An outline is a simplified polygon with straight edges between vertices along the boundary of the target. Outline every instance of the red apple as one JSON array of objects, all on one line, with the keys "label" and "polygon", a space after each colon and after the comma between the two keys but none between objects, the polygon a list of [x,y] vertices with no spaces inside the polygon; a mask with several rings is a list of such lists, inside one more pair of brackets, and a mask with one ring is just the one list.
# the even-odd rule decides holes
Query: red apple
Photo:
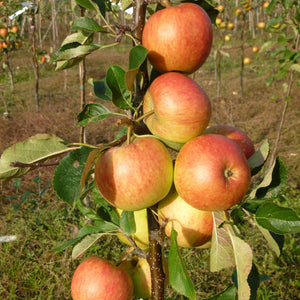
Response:
[{"label": "red apple", "polygon": [[229,138],[238,144],[240,148],[241,148],[247,159],[254,154],[255,150],[253,143],[249,137],[242,131],[232,126],[222,125],[216,125],[218,126],[213,126],[206,129],[203,133],[204,134],[219,134],[225,136]]},{"label": "red apple", "polygon": [[159,218],[163,221],[167,219],[168,222],[165,228],[165,232],[168,237],[170,237],[172,229],[176,230],[177,234],[177,244],[182,247],[197,247],[205,244],[211,239],[213,226],[213,219],[212,212],[208,211],[203,211],[195,208],[190,205],[186,202],[178,195],[176,191],[172,191],[166,198],[159,202],[158,209]]},{"label": "red apple", "polygon": [[5,48],[9,48],[11,45],[11,43],[7,40],[2,42],[2,47]]},{"label": "red apple", "polygon": [[98,299],[105,300],[131,300],[133,296],[133,283],[128,273],[124,269],[115,266],[106,260],[96,257],[90,257],[83,261],[76,269],[71,282],[71,292],[73,300],[94,300]]},{"label": "red apple", "polygon": [[5,37],[8,35],[8,30],[5,28],[0,28],[0,36]]},{"label": "red apple", "polygon": [[14,33],[15,35],[18,31],[18,27],[16,26],[12,26],[10,30],[10,32]]},{"label": "red apple", "polygon": [[168,151],[162,143],[153,137],[141,137],[134,140],[131,144],[118,147],[113,147],[100,156],[95,167],[95,179],[100,192],[109,203],[118,208],[129,211],[139,210],[150,207],[165,197],[171,188],[173,176],[173,166],[171,157]]},{"label": "red apple", "polygon": [[41,55],[39,61],[42,65],[43,64],[46,62],[46,58],[43,54],[42,57]]},{"label": "red apple", "polygon": [[152,133],[172,142],[184,143],[197,136],[206,128],[211,116],[211,104],[206,94],[199,85],[187,76],[176,72],[168,72],[158,77],[153,81],[145,95],[143,107],[144,113],[154,110],[154,113],[145,119],[146,125]]},{"label": "red apple", "polygon": [[251,178],[250,169],[246,157],[240,148],[235,142],[224,136],[215,134],[206,134],[195,138],[185,144],[179,152],[175,162],[174,177],[174,181],[177,192],[184,200],[192,206],[200,210],[219,211],[228,209],[242,199],[248,190]]},{"label": "red apple", "polygon": [[210,19],[205,11],[199,6],[193,3],[183,3],[176,6],[163,9],[156,12],[149,18],[144,27],[142,38],[142,45],[149,50],[148,57],[149,61],[155,68],[161,72],[178,71],[186,73],[193,73],[205,62],[211,50],[213,35],[212,25]]}]

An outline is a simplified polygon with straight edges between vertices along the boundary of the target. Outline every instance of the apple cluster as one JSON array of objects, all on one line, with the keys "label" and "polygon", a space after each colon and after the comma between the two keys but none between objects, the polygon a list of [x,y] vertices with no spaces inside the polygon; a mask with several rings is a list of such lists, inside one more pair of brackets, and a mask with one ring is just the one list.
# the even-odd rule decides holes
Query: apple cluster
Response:
[{"label": "apple cluster", "polygon": [[22,47],[22,42],[18,34],[19,30],[17,26],[15,25],[10,28],[3,28],[5,27],[0,28],[0,53],[1,51],[6,52],[12,50],[18,49]]},{"label": "apple cluster", "polygon": [[[134,212],[137,231],[131,236],[142,250],[148,250],[148,235],[147,208],[157,205],[159,220],[165,224],[165,233],[169,237],[172,229],[177,230],[177,244],[182,247],[204,247],[209,244],[212,235],[213,223],[212,211],[227,210],[240,201],[248,190],[251,176],[247,159],[254,153],[254,145],[245,133],[233,127],[224,125],[208,127],[211,116],[211,103],[206,93],[189,75],[201,67],[210,53],[213,36],[212,24],[208,15],[200,6],[192,3],[185,3],[172,7],[168,7],[154,13],[145,24],[142,40],[143,46],[148,49],[148,60],[160,74],[153,80],[144,97],[143,105],[144,121],[152,135],[132,137],[130,142],[114,147],[102,152],[95,165],[95,181],[102,196],[121,214],[123,210]],[[80,264],[74,275],[72,282],[72,299],[117,299],[124,300],[131,299],[133,294],[137,297],[149,297],[151,292],[151,277],[148,262],[140,258],[134,263],[125,260],[118,268],[100,259],[90,258]],[[177,155],[173,161],[168,148],[177,148]],[[108,287],[111,274],[114,274],[114,287]],[[122,242],[129,243],[122,233],[118,234]],[[120,287],[119,297],[115,293],[116,286]],[[93,278],[90,283],[84,281],[86,277]],[[90,285],[90,297],[84,297],[87,293]],[[130,275],[131,280],[124,274],[123,269]],[[105,283],[101,282],[100,277],[105,278]],[[104,288],[95,289],[96,284]],[[109,297],[99,297],[100,293]],[[98,262],[92,265],[91,260]]]}]

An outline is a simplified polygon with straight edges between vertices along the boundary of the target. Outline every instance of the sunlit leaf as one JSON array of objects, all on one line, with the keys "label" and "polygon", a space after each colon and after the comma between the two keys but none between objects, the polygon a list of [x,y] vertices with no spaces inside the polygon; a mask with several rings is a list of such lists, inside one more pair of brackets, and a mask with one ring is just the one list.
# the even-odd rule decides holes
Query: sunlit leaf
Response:
[{"label": "sunlit leaf", "polygon": [[72,259],[76,259],[80,256],[82,255],[99,240],[102,236],[106,234],[107,233],[99,233],[95,234],[91,234],[85,237],[79,242],[74,246],[72,253]]},{"label": "sunlit leaf", "polygon": [[[4,150],[0,159],[0,180],[2,185],[14,178],[19,177],[25,174],[31,170],[36,168],[35,163],[39,163],[44,162],[51,158],[55,157],[76,148],[69,149],[65,144],[63,140],[54,135],[46,134],[37,134],[23,142],[19,142]],[[26,167],[15,167],[10,164],[14,162],[18,162],[33,165]]]},{"label": "sunlit leaf", "polygon": [[82,111],[78,114],[77,119],[78,120],[77,125],[81,126],[85,126],[91,122],[95,122],[100,121],[113,114],[108,108],[103,105],[99,103],[92,103],[85,105],[85,106]]},{"label": "sunlit leaf", "polygon": [[285,207],[278,206],[277,204],[269,202],[264,204],[258,208],[255,217],[257,223],[264,228],[278,234],[295,233],[300,233],[300,218],[293,209]]},{"label": "sunlit leaf", "polygon": [[217,272],[225,268],[231,267],[235,265],[234,255],[233,250],[232,243],[228,232],[222,225],[225,221],[224,212],[213,212],[213,217],[214,223],[212,235],[210,255],[210,270],[213,272]]},{"label": "sunlit leaf", "polygon": [[258,150],[248,159],[249,166],[251,171],[251,175],[257,174],[259,172],[261,168],[264,164],[269,154],[269,144],[268,140],[265,140]]},{"label": "sunlit leaf", "polygon": [[171,244],[169,252],[168,262],[169,272],[169,281],[172,287],[179,293],[191,299],[196,299],[195,291],[192,282],[186,269],[179,250],[177,243],[177,232],[174,230],[172,230],[170,238],[171,238]]},{"label": "sunlit leaf", "polygon": [[93,19],[88,17],[81,17],[76,19],[71,29],[72,30],[82,30],[90,32],[108,32]]}]

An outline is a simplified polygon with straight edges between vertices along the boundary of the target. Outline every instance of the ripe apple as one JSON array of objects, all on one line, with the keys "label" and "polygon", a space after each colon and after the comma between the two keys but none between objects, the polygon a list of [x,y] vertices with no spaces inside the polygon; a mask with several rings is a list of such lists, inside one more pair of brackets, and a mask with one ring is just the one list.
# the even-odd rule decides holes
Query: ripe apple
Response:
[{"label": "ripe apple", "polygon": [[249,65],[251,63],[251,59],[249,57],[245,57],[243,61],[245,65]]},{"label": "ripe apple", "polygon": [[[142,249],[142,250],[146,250],[149,248],[148,229],[148,223],[147,212],[146,208],[141,210],[137,211],[134,212],[134,217],[136,225],[136,231],[132,236],[138,247]],[[118,238],[124,243],[128,245],[132,245],[124,235],[123,233],[119,233],[121,234],[117,234]],[[123,210],[117,209],[116,209],[119,215],[121,215],[122,211]]]},{"label": "ripe apple", "polygon": [[266,25],[265,22],[260,22],[259,21],[258,26],[260,29],[264,29]]},{"label": "ripe apple", "polygon": [[229,22],[227,26],[227,27],[229,30],[233,30],[235,26],[233,22]]},{"label": "ripe apple", "polygon": [[43,64],[46,62],[46,57],[43,55],[41,55],[39,61],[42,65]]},{"label": "ripe apple", "polygon": [[268,7],[270,3],[268,2],[264,2],[263,7],[266,8]]},{"label": "ripe apple", "polygon": [[158,214],[161,221],[167,219],[168,222],[165,228],[165,232],[168,237],[170,237],[172,229],[176,230],[177,234],[177,244],[182,247],[198,247],[204,245],[211,239],[213,226],[213,217],[211,211],[203,211],[195,208],[190,205],[181,198],[176,191],[171,191],[166,198],[159,202],[158,209]]},{"label": "ripe apple", "polygon": [[252,48],[252,52],[255,53],[257,53],[259,51],[259,47],[257,46],[253,46]]},{"label": "ripe apple", "polygon": [[224,39],[226,40],[224,41],[228,41],[227,42],[231,40],[231,36],[229,35],[225,35]]},{"label": "ripe apple", "polygon": [[278,23],[277,24],[272,26],[273,28],[278,29],[279,29],[281,25],[282,24]]},{"label": "ripe apple", "polygon": [[11,43],[7,40],[2,42],[2,47],[6,49],[10,47],[11,45]]},{"label": "ripe apple", "polygon": [[222,5],[218,5],[216,9],[217,9],[220,13],[224,11],[224,6]]},{"label": "ripe apple", "polygon": [[239,8],[238,7],[235,11],[235,15],[237,16],[241,14],[242,12],[243,11]]},{"label": "ripe apple", "polygon": [[5,28],[0,28],[0,36],[5,37],[8,35],[8,30]]},{"label": "ripe apple", "polygon": [[219,27],[224,29],[225,27],[226,29],[226,22],[222,21],[219,26]]},{"label": "ripe apple", "polygon": [[18,27],[16,26],[12,26],[10,30],[10,32],[16,34],[18,31]]},{"label": "ripe apple", "polygon": [[249,137],[242,131],[232,126],[222,125],[217,125],[208,128],[202,133],[205,134],[219,134],[225,136],[229,138],[238,144],[240,148],[241,148],[247,159],[254,154],[255,150],[253,143]]},{"label": "ripe apple", "polygon": [[208,97],[201,87],[194,81],[186,75],[176,72],[168,72],[158,77],[154,80],[145,94],[143,108],[144,114],[154,109],[154,113],[146,118],[145,122],[147,126],[152,133],[161,137],[166,140],[179,143],[184,143],[192,138],[197,136],[206,128],[211,116],[211,104]]},{"label": "ripe apple", "polygon": [[217,17],[215,21],[216,25],[220,25],[222,21],[222,19],[218,17]]},{"label": "ripe apple", "polygon": [[3,46],[1,41],[0,43],[0,50],[1,50]]},{"label": "ripe apple", "polygon": [[149,50],[148,59],[153,66],[162,73],[172,71],[177,71],[185,73],[193,73],[205,62],[211,50],[213,35],[213,29],[210,19],[205,10],[196,4],[192,3],[183,3],[176,6],[165,8],[154,13],[147,21],[144,28],[142,38],[142,45]]},{"label": "ripe apple", "polygon": [[206,134],[195,138],[186,143],[180,150],[175,162],[174,175],[174,179],[175,187],[179,195],[188,203],[192,206],[200,210],[219,211],[228,209],[241,200],[247,191],[249,186],[251,177],[250,170],[247,159],[241,149],[235,142],[224,136],[215,134]]},{"label": "ripe apple", "polygon": [[133,143],[111,148],[103,153],[99,158],[95,166],[95,180],[99,190],[102,195],[109,203],[118,208],[129,211],[140,210],[151,206],[155,204],[166,196],[171,188],[173,176],[173,165],[171,157],[167,149],[160,141],[153,137],[143,137],[134,139]]},{"label": "ripe apple", "polygon": [[105,300],[131,300],[133,296],[133,283],[131,278],[127,272],[123,269],[114,265],[107,261],[98,257],[89,257],[80,264],[75,271],[71,284],[71,292],[73,300],[94,300],[98,299]]}]

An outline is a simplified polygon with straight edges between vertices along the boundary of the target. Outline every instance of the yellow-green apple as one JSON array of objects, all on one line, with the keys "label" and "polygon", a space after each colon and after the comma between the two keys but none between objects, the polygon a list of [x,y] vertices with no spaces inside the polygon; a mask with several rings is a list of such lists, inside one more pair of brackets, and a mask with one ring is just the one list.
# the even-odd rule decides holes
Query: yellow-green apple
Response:
[{"label": "yellow-green apple", "polygon": [[241,14],[242,12],[243,11],[239,8],[238,7],[235,11],[235,15],[237,16]]},{"label": "yellow-green apple", "polygon": [[159,76],[154,80],[145,94],[143,108],[144,114],[153,110],[153,114],[145,118],[145,122],[152,134],[159,136],[166,140],[173,142],[184,143],[194,137],[198,136],[207,126],[209,122],[211,114],[211,104],[208,97],[201,87],[194,81],[186,75],[176,72],[169,72]]},{"label": "yellow-green apple", "polygon": [[211,50],[213,35],[212,25],[210,19],[205,10],[196,4],[192,3],[183,3],[176,6],[165,8],[154,13],[147,21],[144,28],[142,38],[142,45],[149,50],[148,59],[153,66],[162,73],[172,71],[177,71],[185,73],[193,73],[205,62]]},{"label": "yellow-green apple", "polygon": [[224,29],[225,27],[226,29],[226,22],[222,21],[219,26],[219,27]]},{"label": "yellow-green apple", "polygon": [[[119,266],[124,269],[131,277],[134,287],[134,296],[139,299],[141,298],[146,299],[151,298],[151,275],[150,266],[146,259],[144,258],[133,257],[131,260],[124,260]],[[167,262],[164,256],[162,256],[162,260],[163,268],[165,274],[165,278],[164,285],[166,287],[168,283],[169,279],[168,272],[168,267]]]},{"label": "yellow-green apple", "polygon": [[105,300],[131,300],[133,296],[133,283],[129,274],[122,268],[118,267],[103,259],[98,257],[89,257],[78,266],[73,275],[71,285],[71,293],[74,300],[94,300],[98,299]]},{"label": "yellow-green apple", "polygon": [[0,36],[5,37],[8,35],[8,30],[5,28],[0,28]]},{"label": "yellow-green apple", "polygon": [[216,25],[220,25],[222,21],[222,19],[218,17],[217,17],[215,21]]},{"label": "yellow-green apple", "polygon": [[252,48],[252,52],[255,53],[257,53],[259,51],[259,47],[257,46],[253,46]]},{"label": "yellow-green apple", "polygon": [[223,12],[224,10],[224,6],[223,5],[218,5],[216,8],[219,12]]},{"label": "yellow-green apple", "polygon": [[249,57],[245,57],[243,61],[245,65],[247,65],[251,63],[251,59]]},{"label": "yellow-green apple", "polygon": [[168,221],[165,228],[165,232],[168,237],[170,237],[173,228],[177,233],[177,244],[182,247],[198,247],[207,243],[211,239],[213,226],[213,217],[211,211],[205,211],[194,208],[181,198],[176,191],[171,191],[166,198],[159,202],[158,207],[158,214],[161,222]]},{"label": "yellow-green apple", "polygon": [[217,125],[208,128],[202,133],[205,134],[219,134],[225,136],[229,138],[238,144],[240,148],[241,148],[247,159],[254,154],[255,150],[254,144],[253,143],[246,133],[241,130],[236,128],[232,126],[224,125]]},{"label": "yellow-green apple", "polygon": [[259,21],[258,26],[260,29],[264,29],[266,25],[265,22],[260,22]]},{"label": "yellow-green apple", "polygon": [[[143,250],[147,250],[149,248],[148,229],[147,209],[141,209],[143,210],[135,211],[134,213],[134,217],[136,225],[136,231],[132,236],[132,237],[137,245],[137,246]],[[131,244],[126,237],[125,237],[123,233],[118,233],[117,235],[120,240],[124,243],[128,245],[132,245]],[[121,216],[122,210],[118,209],[116,209],[119,215]]]},{"label": "yellow-green apple", "polygon": [[16,26],[12,26],[10,30],[10,32],[16,34],[18,31],[18,27]]},{"label": "yellow-green apple", "polygon": [[275,24],[277,25],[271,26],[276,29],[280,28],[281,24],[279,23]]},{"label": "yellow-green apple", "polygon": [[228,29],[233,30],[235,26],[233,22],[229,22],[227,26]]},{"label": "yellow-green apple", "polygon": [[228,42],[229,41],[231,40],[231,36],[229,35],[225,35],[224,40]]},{"label": "yellow-green apple", "polygon": [[228,209],[240,201],[247,192],[251,178],[250,170],[247,159],[238,145],[233,141],[225,136],[214,134],[206,134],[195,138],[186,143],[180,150],[175,162],[174,175],[174,181],[175,187],[179,195],[188,203],[192,206],[200,210],[219,211]]},{"label": "yellow-green apple", "polygon": [[118,208],[129,211],[135,211],[150,207],[155,204],[166,196],[171,188],[173,176],[173,164],[170,154],[164,145],[160,141],[153,137],[139,137],[129,144],[111,148],[103,153],[99,158],[95,166],[95,180],[99,190],[102,195],[109,203]]}]

